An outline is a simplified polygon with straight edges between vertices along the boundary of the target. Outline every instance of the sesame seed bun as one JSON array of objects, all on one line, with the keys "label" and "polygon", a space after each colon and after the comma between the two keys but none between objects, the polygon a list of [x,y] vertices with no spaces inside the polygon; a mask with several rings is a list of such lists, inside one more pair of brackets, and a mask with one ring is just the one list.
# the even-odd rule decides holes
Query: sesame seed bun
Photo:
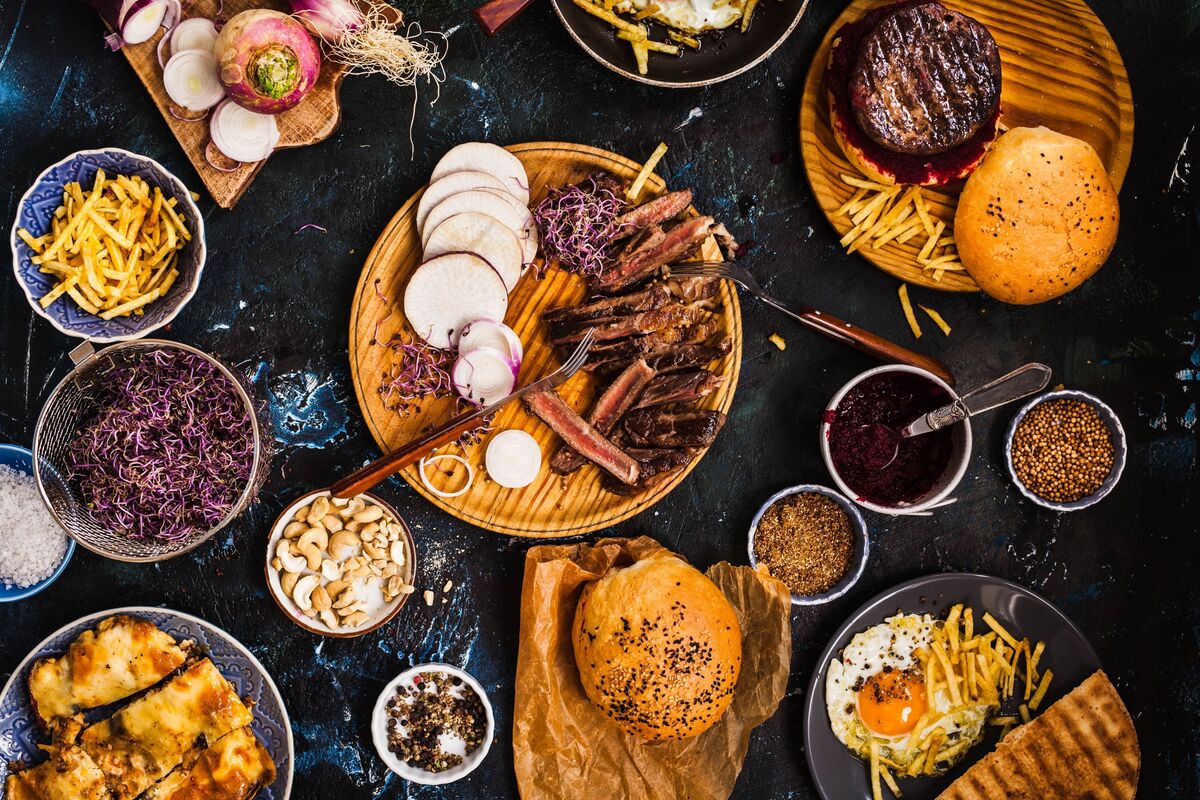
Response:
[{"label": "sesame seed bun", "polygon": [[585,587],[577,606],[573,629],[574,652],[585,694],[601,711],[628,734],[646,740],[670,740],[698,736],[719,720],[733,699],[742,657],[741,631],[735,612],[726,597],[707,577],[674,555],[664,554],[615,570]]},{"label": "sesame seed bun", "polygon": [[1118,196],[1098,155],[1088,143],[1041,127],[1009,129],[992,147],[984,160],[967,181],[957,207],[954,230],[957,251],[965,268],[984,291],[998,300],[1018,304],[1037,304],[1063,295],[1078,287],[1104,264],[1115,244],[1119,221]]}]

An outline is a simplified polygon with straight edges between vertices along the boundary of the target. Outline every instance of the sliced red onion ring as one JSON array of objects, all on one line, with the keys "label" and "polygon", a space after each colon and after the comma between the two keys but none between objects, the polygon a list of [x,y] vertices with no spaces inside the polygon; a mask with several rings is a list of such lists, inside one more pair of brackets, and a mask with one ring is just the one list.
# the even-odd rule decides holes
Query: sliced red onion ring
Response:
[{"label": "sliced red onion ring", "polygon": [[458,344],[460,354],[464,354],[480,347],[492,347],[507,354],[515,373],[523,359],[523,346],[517,334],[508,326],[503,323],[487,319],[481,319],[470,322],[462,329]]},{"label": "sliced red onion ring", "polygon": [[245,163],[261,161],[270,156],[278,142],[280,136],[275,116],[248,111],[227,98],[216,107],[210,123],[210,132],[213,144],[228,158]]},{"label": "sliced red onion ring", "polygon": [[197,122],[206,118],[209,112],[207,109],[199,111],[192,111],[176,104],[172,102],[168,104],[168,109],[172,116],[181,121],[186,122]]},{"label": "sliced red onion ring", "polygon": [[516,371],[513,367],[513,363],[503,352],[492,347],[482,346],[459,356],[454,365],[452,372],[452,381],[459,394],[470,401],[480,406],[495,402],[511,394],[516,382]]},{"label": "sliced red onion ring", "polygon": [[173,102],[190,111],[206,110],[220,103],[226,94],[219,78],[219,70],[215,56],[210,52],[199,50],[186,50],[174,54],[168,61],[163,71],[163,82],[167,93]]},{"label": "sliced red onion ring", "polygon": [[210,138],[205,147],[205,158],[208,165],[219,172],[228,173],[234,172],[242,166],[241,162],[231,159],[224,155]]}]

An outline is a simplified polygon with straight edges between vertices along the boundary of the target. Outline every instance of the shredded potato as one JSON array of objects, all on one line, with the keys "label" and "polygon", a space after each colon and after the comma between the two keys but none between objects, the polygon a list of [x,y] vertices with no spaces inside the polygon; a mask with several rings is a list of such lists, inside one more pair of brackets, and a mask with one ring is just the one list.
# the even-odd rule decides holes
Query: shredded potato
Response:
[{"label": "shredded potato", "polygon": [[668,146],[664,143],[660,143],[644,164],[625,195],[630,202],[636,203],[649,177],[668,150]]},{"label": "shredded potato", "polygon": [[80,309],[109,321],[117,316],[144,315],[146,307],[167,293],[179,276],[178,263],[179,253],[193,237],[176,209],[177,199],[165,197],[158,187],[152,187],[138,176],[109,178],[100,169],[89,192],[73,181],[64,187],[62,204],[51,216],[49,232],[36,237],[22,227],[16,234],[34,253],[31,259],[41,272],[58,280],[38,301],[43,309],[65,296],[70,298]]}]

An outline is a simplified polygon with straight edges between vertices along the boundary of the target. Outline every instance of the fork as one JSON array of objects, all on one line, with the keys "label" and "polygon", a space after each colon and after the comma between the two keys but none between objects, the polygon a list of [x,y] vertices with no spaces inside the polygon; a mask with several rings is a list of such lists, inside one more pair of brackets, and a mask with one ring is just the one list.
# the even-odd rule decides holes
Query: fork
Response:
[{"label": "fork", "polygon": [[885,361],[909,365],[928,371],[953,386],[956,380],[950,370],[937,359],[919,354],[877,335],[810,307],[793,305],[777,299],[766,292],[748,270],[728,262],[692,262],[670,266],[668,274],[673,277],[713,277],[729,279],[757,297],[765,303],[789,315],[817,332]]},{"label": "fork", "polygon": [[589,330],[570,356],[556,371],[524,387],[489,405],[458,415],[443,425],[337,481],[330,488],[333,498],[351,498],[372,488],[387,478],[418,461],[436,448],[454,441],[464,434],[480,426],[485,418],[497,411],[506,404],[525,395],[552,390],[566,381],[583,366],[595,338],[595,330]]}]

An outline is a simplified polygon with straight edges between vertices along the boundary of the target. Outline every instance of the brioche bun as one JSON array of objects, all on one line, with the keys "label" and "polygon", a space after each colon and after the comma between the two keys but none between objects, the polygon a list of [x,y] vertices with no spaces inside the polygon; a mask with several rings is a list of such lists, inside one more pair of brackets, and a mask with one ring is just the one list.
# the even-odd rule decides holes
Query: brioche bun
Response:
[{"label": "brioche bun", "polygon": [[1100,158],[1088,143],[1041,127],[1009,129],[991,148],[988,156],[965,183],[956,211],[954,233],[957,250],[964,267],[984,292],[999,300],[1017,304],[1036,304],[1064,295],[1080,285],[1103,265],[1115,243],[1119,221],[1118,197]]},{"label": "brioche bun", "polygon": [[703,574],[672,554],[662,554],[613,571],[585,587],[577,605],[572,638],[582,686],[589,699],[610,719],[628,734],[646,740],[669,740],[693,737],[705,731],[720,719],[733,699],[742,659],[741,631],[735,612],[724,594]]}]

